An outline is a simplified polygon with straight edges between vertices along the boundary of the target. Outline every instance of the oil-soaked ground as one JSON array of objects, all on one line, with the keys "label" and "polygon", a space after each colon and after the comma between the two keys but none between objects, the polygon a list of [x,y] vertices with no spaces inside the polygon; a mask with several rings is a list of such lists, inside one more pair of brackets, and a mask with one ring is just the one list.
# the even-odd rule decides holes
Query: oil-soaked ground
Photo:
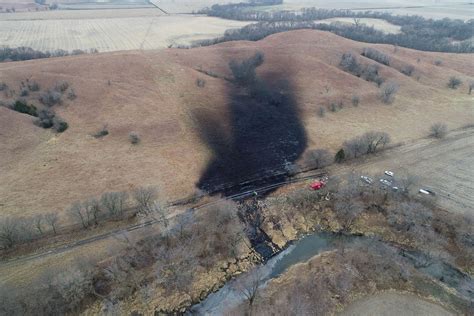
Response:
[{"label": "oil-soaked ground", "polygon": [[[305,130],[301,122],[291,83],[287,78],[287,74],[279,73],[271,73],[263,77],[257,77],[249,83],[240,84],[235,83],[229,93],[229,100],[230,112],[229,124],[222,124],[209,117],[202,117],[198,120],[201,136],[213,152],[213,158],[208,164],[197,185],[201,189],[208,192],[220,192],[228,195],[267,183],[284,179],[285,166],[296,161],[305,149],[307,142]],[[257,181],[252,181],[248,187],[243,188],[238,184],[262,176],[267,178]]]}]

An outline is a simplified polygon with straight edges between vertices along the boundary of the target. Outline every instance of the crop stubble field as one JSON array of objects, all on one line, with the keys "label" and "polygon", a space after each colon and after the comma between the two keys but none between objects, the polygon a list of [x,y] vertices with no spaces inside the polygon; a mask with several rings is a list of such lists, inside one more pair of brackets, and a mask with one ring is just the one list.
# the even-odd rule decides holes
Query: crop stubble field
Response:
[{"label": "crop stubble field", "polygon": [[101,52],[140,49],[155,49],[167,47],[171,45],[185,45],[197,40],[216,37],[222,35],[225,30],[245,26],[247,22],[232,21],[202,16],[182,16],[176,15],[166,16],[156,9],[144,9],[140,10],[106,10],[106,12],[93,11],[89,13],[84,11],[59,13],[58,15],[42,15],[33,20],[34,13],[27,13],[24,20],[0,20],[0,42],[4,45],[12,47],[25,46],[42,51],[60,49],[70,51],[76,49],[86,50],[95,48]]}]

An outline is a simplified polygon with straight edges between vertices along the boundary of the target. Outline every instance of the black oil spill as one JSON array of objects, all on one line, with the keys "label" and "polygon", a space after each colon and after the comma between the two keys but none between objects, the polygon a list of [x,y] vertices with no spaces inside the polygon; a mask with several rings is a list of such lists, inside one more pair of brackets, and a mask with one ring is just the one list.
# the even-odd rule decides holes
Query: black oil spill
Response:
[{"label": "black oil spill", "polygon": [[[229,116],[227,122],[220,122],[217,118],[201,113],[198,119],[199,131],[202,138],[212,151],[213,155],[196,186],[200,189],[212,193],[218,192],[229,195],[254,188],[270,182],[280,181],[285,178],[285,165],[294,163],[305,150],[307,143],[305,130],[301,121],[291,81],[287,72],[274,72],[258,76],[248,84],[240,84],[234,83],[229,90]],[[247,181],[248,185],[239,185]]]}]

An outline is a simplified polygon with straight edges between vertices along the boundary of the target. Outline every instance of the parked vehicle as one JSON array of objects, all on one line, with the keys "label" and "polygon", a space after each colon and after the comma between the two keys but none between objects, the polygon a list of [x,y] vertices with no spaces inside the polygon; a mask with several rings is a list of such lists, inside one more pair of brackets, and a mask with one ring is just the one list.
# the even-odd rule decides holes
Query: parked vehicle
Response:
[{"label": "parked vehicle", "polygon": [[366,182],[367,184],[371,184],[373,183],[373,179],[367,176],[361,176],[362,181]]},{"label": "parked vehicle", "polygon": [[381,179],[379,180],[383,185],[390,186],[392,185],[392,182],[388,180],[384,179]]},{"label": "parked vehicle", "polygon": [[323,188],[326,184],[324,181],[318,180],[316,181],[314,181],[310,186],[311,189],[314,190],[319,190]]},{"label": "parked vehicle", "polygon": [[383,173],[386,175],[392,177],[394,176],[394,172],[390,171],[387,171],[387,170]]},{"label": "parked vehicle", "polygon": [[427,189],[419,189],[419,193],[427,195],[436,195],[436,193],[431,190]]}]

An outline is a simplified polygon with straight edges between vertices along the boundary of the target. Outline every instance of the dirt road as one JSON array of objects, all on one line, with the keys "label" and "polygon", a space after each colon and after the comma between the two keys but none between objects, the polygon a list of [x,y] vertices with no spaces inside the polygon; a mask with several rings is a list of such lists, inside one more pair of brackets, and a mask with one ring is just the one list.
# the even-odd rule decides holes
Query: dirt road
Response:
[{"label": "dirt road", "polygon": [[406,316],[443,316],[454,315],[446,310],[442,307],[433,303],[421,299],[416,296],[392,292],[385,292],[361,299],[349,305],[341,314],[341,316],[391,316],[397,316],[401,315]]}]

